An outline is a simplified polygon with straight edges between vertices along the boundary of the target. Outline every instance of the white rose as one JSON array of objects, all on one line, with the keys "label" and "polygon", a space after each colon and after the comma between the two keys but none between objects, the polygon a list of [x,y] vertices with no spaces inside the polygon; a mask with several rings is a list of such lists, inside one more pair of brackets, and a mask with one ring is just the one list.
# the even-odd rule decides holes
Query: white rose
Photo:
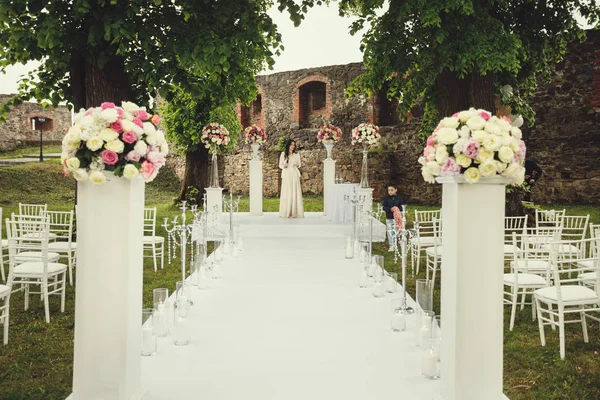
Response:
[{"label": "white rose", "polygon": [[148,150],[148,148],[147,144],[143,141],[139,141],[135,144],[134,149],[139,155],[145,156]]},{"label": "white rose", "polygon": [[98,185],[102,185],[106,182],[106,178],[104,174],[101,172],[96,170],[96,171],[91,172],[89,176],[90,182],[93,184]]},{"label": "white rose", "polygon": [[515,154],[521,152],[521,149],[519,145],[519,141],[517,139],[513,138],[512,138],[510,143],[509,146],[513,151]]},{"label": "white rose", "polygon": [[480,178],[480,174],[479,169],[475,167],[470,167],[472,168],[468,168],[464,173],[466,183],[474,183],[478,182]]},{"label": "white rose", "polygon": [[502,175],[511,179],[511,183],[517,184],[521,184],[523,182],[524,178],[525,169],[516,163],[512,163],[503,171]]},{"label": "white rose", "polygon": [[115,140],[109,141],[105,146],[106,149],[117,153],[122,153],[124,150],[124,144],[121,140],[117,139]]},{"label": "white rose", "polygon": [[468,126],[464,125],[463,125],[460,130],[459,132],[459,136],[464,139],[465,139],[469,138],[471,131]]},{"label": "white rose", "polygon": [[211,140],[211,142],[215,143],[217,140],[217,138],[216,137],[212,137]]},{"label": "white rose", "polygon": [[457,163],[461,166],[461,167],[466,168],[470,166],[472,162],[472,159],[469,157],[463,154],[459,154],[456,158]]},{"label": "white rose", "polygon": [[75,143],[79,144],[79,143],[81,140],[80,134],[76,132],[69,132],[64,136],[63,141],[63,143]]},{"label": "white rose", "polygon": [[425,181],[429,183],[435,183],[435,178],[427,166],[423,166],[421,170],[422,175]]},{"label": "white rose", "polygon": [[102,110],[100,114],[103,120],[107,122],[107,123],[111,123],[115,122],[118,118],[118,113],[116,109],[114,108],[109,108]]},{"label": "white rose", "polygon": [[123,176],[127,179],[132,179],[139,175],[139,169],[138,171],[137,167],[132,164],[127,164],[124,168],[123,172]]},{"label": "white rose", "polygon": [[502,134],[501,133],[501,130],[499,126],[491,121],[486,122],[485,127],[485,131],[486,131],[491,134],[498,135]]},{"label": "white rose", "polygon": [[73,172],[79,168],[80,166],[80,160],[76,157],[72,157],[66,160],[67,169],[72,172]]},{"label": "white rose", "polygon": [[105,169],[105,165],[101,157],[97,157],[93,159],[90,165],[90,170],[94,170],[101,171]]},{"label": "white rose", "polygon": [[141,138],[144,133],[143,129],[139,127],[140,126],[134,124],[132,130],[136,135],[138,139]]},{"label": "white rose", "polygon": [[522,131],[517,127],[512,127],[511,129],[511,133],[512,137],[518,140],[522,139]]},{"label": "white rose", "polygon": [[465,123],[472,117],[476,115],[477,115],[477,111],[474,109],[472,108],[466,111],[461,111],[458,116],[458,119],[461,121],[459,122]]},{"label": "white rose", "polygon": [[167,142],[165,141],[163,141],[160,145],[160,152],[163,156],[167,156],[169,152],[169,147]]},{"label": "white rose", "polygon": [[491,151],[497,151],[502,145],[501,138],[497,136],[492,134],[493,135],[488,135],[485,138],[483,142],[483,146],[486,150]]},{"label": "white rose", "polygon": [[440,165],[436,162],[435,161],[431,161],[427,163],[425,167],[427,168],[432,175],[436,176],[440,175],[441,169]]},{"label": "white rose", "polygon": [[476,140],[481,144],[485,139],[488,135],[488,134],[486,131],[482,130],[477,130],[472,133],[472,137]]},{"label": "white rose", "polygon": [[496,167],[497,173],[501,173],[500,174],[507,168],[507,164],[503,163],[499,161],[495,160],[494,162]]},{"label": "white rose", "polygon": [[124,119],[121,120],[121,125],[123,129],[124,132],[133,130],[134,125],[130,120]]},{"label": "white rose", "polygon": [[484,163],[480,164],[478,168],[481,176],[485,177],[494,176],[497,172],[495,163],[492,161],[487,161]]},{"label": "white rose", "polygon": [[87,115],[82,117],[80,123],[82,129],[85,129],[91,127],[94,123],[94,119],[91,115]]},{"label": "white rose", "polygon": [[139,106],[132,102],[129,102],[125,101],[127,102],[122,102],[122,108],[129,113],[134,114],[135,114],[136,111],[139,110]]},{"label": "white rose", "polygon": [[87,180],[88,176],[88,175],[85,169],[81,169],[81,168],[73,172],[73,175],[76,180],[80,182]]},{"label": "white rose", "polygon": [[447,145],[456,143],[458,139],[458,132],[456,129],[452,128],[441,128],[437,133],[437,137],[438,141],[442,143]]},{"label": "white rose", "polygon": [[449,155],[446,146],[442,145],[438,145],[436,148],[436,152],[435,159],[437,163],[442,164],[448,159]]},{"label": "white rose", "polygon": [[86,141],[91,137],[90,132],[89,130],[85,130],[80,133],[80,138],[82,141]]},{"label": "white rose", "polygon": [[476,159],[480,164],[483,163],[493,160],[494,156],[494,152],[484,149],[486,148],[481,148],[477,156],[476,155]]},{"label": "white rose", "polygon": [[96,136],[97,137],[93,137],[86,141],[86,146],[89,150],[94,151],[98,150],[103,147],[104,143],[104,142],[100,137]]},{"label": "white rose", "polygon": [[485,119],[478,115],[476,115],[472,117],[466,122],[466,124],[471,130],[480,130],[484,128],[486,123]]},{"label": "white rose", "polygon": [[222,143],[222,139],[218,138],[216,142],[218,144],[216,145],[221,145]]},{"label": "white rose", "polygon": [[147,134],[147,135],[154,134],[156,131],[156,129],[154,125],[150,122],[144,122],[143,125],[143,132]]},{"label": "white rose", "polygon": [[117,132],[109,128],[105,128],[100,131],[100,136],[105,142],[109,142],[114,140],[118,138],[118,136],[119,136]]},{"label": "white rose", "polygon": [[495,122],[500,128],[502,132],[508,132],[510,131],[512,127],[511,124],[503,119],[501,119],[499,118],[495,120]]},{"label": "white rose", "polygon": [[424,166],[425,164],[426,166],[427,161],[424,156],[420,156],[417,161],[418,161],[418,163]]},{"label": "white rose", "polygon": [[153,146],[158,145],[158,140],[157,135],[153,134],[146,136],[145,140],[149,145]]},{"label": "white rose", "polygon": [[458,118],[454,117],[447,117],[443,119],[442,119],[441,123],[443,126],[444,127],[456,129],[460,124],[460,122]]},{"label": "white rose", "polygon": [[503,146],[509,146],[513,139],[508,132],[503,132],[500,137],[501,137],[501,141]]},{"label": "white rose", "polygon": [[499,160],[506,163],[510,163],[512,162],[514,158],[514,153],[513,151],[510,147],[504,146],[499,149],[498,154]]}]

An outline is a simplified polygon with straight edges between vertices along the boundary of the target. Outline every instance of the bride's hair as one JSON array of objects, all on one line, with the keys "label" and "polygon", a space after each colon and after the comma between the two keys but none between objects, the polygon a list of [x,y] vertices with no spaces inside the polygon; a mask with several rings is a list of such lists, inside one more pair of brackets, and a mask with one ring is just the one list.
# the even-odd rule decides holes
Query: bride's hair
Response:
[{"label": "bride's hair", "polygon": [[[293,142],[295,145],[295,141],[293,139],[289,139],[287,143],[286,142],[285,153],[285,159],[287,160],[289,159],[290,151],[290,147]],[[294,153],[296,152],[296,148],[295,147],[293,151]]]}]

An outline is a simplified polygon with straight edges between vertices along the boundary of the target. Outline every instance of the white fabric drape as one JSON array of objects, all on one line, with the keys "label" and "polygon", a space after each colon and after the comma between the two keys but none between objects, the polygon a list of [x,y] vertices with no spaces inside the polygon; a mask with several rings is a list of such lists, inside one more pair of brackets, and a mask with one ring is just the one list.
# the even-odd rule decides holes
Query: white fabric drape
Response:
[{"label": "white fabric drape", "polygon": [[301,167],[301,162],[299,154],[293,152],[286,161],[285,154],[283,151],[280,156],[279,167],[282,171],[282,184],[280,194],[280,206],[279,215],[283,218],[303,218],[304,216],[302,193],[299,168]]}]

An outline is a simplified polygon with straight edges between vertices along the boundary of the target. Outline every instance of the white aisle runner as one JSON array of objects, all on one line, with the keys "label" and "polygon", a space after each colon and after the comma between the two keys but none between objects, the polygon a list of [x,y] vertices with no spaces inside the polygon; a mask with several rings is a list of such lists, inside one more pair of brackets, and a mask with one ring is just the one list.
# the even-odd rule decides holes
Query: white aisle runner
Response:
[{"label": "white aisle runner", "polygon": [[373,400],[380,399],[431,400],[440,382],[426,380],[421,374],[421,352],[415,345],[414,316],[410,318],[407,332],[393,333],[390,328],[390,300],[401,293],[378,299],[372,296],[370,288],[362,289],[358,287],[360,264],[357,260],[344,260],[345,226],[329,224],[320,213],[307,213],[304,220],[280,220],[275,213],[259,217],[240,216],[245,249],[240,258],[227,258],[220,271],[222,278],[212,281],[209,289],[201,291],[194,287],[192,293],[194,302],[189,315],[193,331],[189,346],[175,347],[171,338],[159,339],[157,355],[142,359],[142,382],[148,390],[144,400],[185,400],[189,399],[226,400]]}]

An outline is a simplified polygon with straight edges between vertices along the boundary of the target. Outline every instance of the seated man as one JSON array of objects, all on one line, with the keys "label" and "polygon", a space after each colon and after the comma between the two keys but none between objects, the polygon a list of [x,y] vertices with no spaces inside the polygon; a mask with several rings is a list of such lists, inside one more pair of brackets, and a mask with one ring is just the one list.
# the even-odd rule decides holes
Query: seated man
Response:
[{"label": "seated man", "polygon": [[529,190],[525,195],[523,201],[531,201],[531,190],[535,183],[541,176],[543,172],[541,168],[537,165],[537,160],[530,158],[531,159],[526,159],[524,164],[525,170],[525,183]]}]

